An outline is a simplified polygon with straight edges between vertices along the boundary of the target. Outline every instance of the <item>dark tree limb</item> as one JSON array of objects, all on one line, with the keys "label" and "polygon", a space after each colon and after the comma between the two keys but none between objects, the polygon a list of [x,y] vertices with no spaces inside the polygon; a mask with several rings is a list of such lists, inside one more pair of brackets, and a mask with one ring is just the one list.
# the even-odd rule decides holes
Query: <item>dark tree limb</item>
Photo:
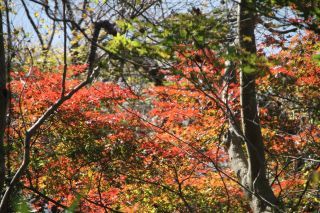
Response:
[{"label": "dark tree limb", "polygon": [[22,187],[30,191],[31,191],[37,195],[41,197],[50,202],[51,202],[57,206],[62,208],[64,209],[68,209],[68,207],[53,199],[42,193],[35,188],[33,187],[24,186]]}]

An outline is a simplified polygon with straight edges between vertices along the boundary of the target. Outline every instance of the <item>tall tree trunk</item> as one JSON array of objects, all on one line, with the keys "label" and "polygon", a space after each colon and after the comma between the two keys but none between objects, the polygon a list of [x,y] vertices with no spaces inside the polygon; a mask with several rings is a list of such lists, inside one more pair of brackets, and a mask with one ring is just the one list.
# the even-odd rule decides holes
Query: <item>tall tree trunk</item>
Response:
[{"label": "tall tree trunk", "polygon": [[[236,174],[245,191],[251,207],[255,213],[276,211],[278,203],[266,176],[266,165],[263,141],[258,113],[255,84],[256,72],[252,72],[248,73],[241,69],[240,74],[240,91],[241,113],[241,120],[237,121],[230,115],[229,123],[230,127],[226,139],[226,146],[228,150],[231,168]],[[250,55],[256,55],[256,47],[254,31],[255,27],[255,0],[240,0],[238,7],[238,44],[240,51],[244,56],[242,60],[242,66],[255,66],[248,64],[246,57],[250,57]],[[230,72],[235,72],[235,67],[233,63],[226,63],[226,74],[231,76]],[[223,99],[227,101],[226,90],[223,94]],[[243,146],[245,144],[245,150]],[[227,80],[225,83],[228,84]]]},{"label": "tall tree trunk", "polygon": [[1,192],[3,192],[5,180],[5,152],[4,139],[6,124],[7,105],[8,99],[8,92],[6,87],[7,79],[6,55],[4,45],[3,26],[2,13],[0,10],[0,188]]},{"label": "tall tree trunk", "polygon": [[[241,123],[243,135],[244,135],[248,158],[248,165],[247,184],[249,188],[254,194],[249,196],[252,209],[255,212],[263,212],[271,210],[266,203],[276,205],[277,201],[266,177],[266,169],[264,151],[263,138],[262,138],[257,106],[255,83],[255,78],[256,72],[252,73],[247,73],[242,70],[240,73],[240,91],[241,113]],[[243,51],[245,55],[256,55],[256,47],[254,31],[255,27],[255,0],[241,0],[238,6],[238,34],[240,51]],[[245,65],[246,61],[245,59],[241,62]]]}]

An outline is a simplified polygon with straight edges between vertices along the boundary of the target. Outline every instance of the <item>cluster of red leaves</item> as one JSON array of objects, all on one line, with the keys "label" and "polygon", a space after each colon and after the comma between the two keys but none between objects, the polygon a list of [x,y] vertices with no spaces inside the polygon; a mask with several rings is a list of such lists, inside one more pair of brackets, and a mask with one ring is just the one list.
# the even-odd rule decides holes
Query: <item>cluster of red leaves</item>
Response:
[{"label": "cluster of red leaves", "polygon": [[302,38],[297,35],[293,38],[288,48],[282,50],[278,53],[270,56],[270,61],[274,61],[275,65],[271,68],[269,73],[257,80],[257,83],[260,93],[266,95],[261,97],[260,110],[260,116],[262,127],[262,131],[265,141],[266,148],[274,155],[279,156],[290,156],[289,158],[279,159],[270,164],[276,178],[273,186],[276,194],[289,202],[297,196],[294,192],[304,187],[306,182],[306,174],[312,173],[313,166],[312,162],[296,160],[304,156],[319,156],[320,138],[320,128],[318,119],[319,115],[319,110],[320,69],[319,62],[314,59],[319,47],[319,36],[307,31]]},{"label": "cluster of red leaves", "polygon": [[[143,177],[146,182],[161,183],[173,188],[177,185],[175,169],[184,171],[178,174],[178,179],[185,179],[184,187],[205,190],[207,183],[206,176],[212,176],[212,166],[209,161],[225,164],[227,157],[223,149],[218,148],[219,139],[217,137],[223,127],[223,114],[217,108],[213,102],[184,78],[172,82],[171,86],[155,87],[150,87],[140,99],[133,95],[130,90],[111,83],[96,82],[92,86],[84,88],[63,104],[54,117],[46,123],[47,128],[41,131],[32,148],[37,152],[32,156],[33,162],[30,168],[31,179],[26,177],[23,182],[28,186],[47,191],[50,196],[65,205],[71,205],[81,193],[81,210],[88,212],[95,212],[104,205],[108,206],[119,205],[124,209],[133,198],[125,198],[125,194],[133,188],[139,186],[132,184],[125,185],[126,175],[115,184],[117,173],[111,174],[103,173],[111,167],[128,170],[133,174],[142,172],[156,175]],[[62,82],[61,71],[57,68],[56,72],[45,72],[33,67],[29,74],[22,72],[16,73],[12,82],[14,123],[13,128],[17,130],[23,125],[31,125],[51,105],[61,97]],[[86,66],[78,67],[71,66],[67,72],[66,93],[81,82],[74,73],[82,73]],[[142,114],[134,106],[138,101],[149,102],[145,107],[150,108],[147,114]],[[215,181],[220,184],[212,187],[223,188],[221,177]],[[25,119],[24,123],[18,120],[22,114]],[[216,192],[225,193],[223,189]],[[171,168],[165,165],[176,165]],[[121,155],[125,155],[126,159],[122,159]],[[159,178],[158,173],[164,174]],[[233,193],[240,193],[237,189]],[[113,179],[108,179],[109,174]],[[135,153],[131,156],[130,151]],[[95,153],[98,149],[100,153]]]}]

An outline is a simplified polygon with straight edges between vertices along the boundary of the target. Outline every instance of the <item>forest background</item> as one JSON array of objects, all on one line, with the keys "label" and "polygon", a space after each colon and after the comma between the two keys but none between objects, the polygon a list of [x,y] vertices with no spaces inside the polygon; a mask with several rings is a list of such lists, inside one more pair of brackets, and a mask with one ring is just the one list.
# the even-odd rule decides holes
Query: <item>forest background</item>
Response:
[{"label": "forest background", "polygon": [[1,4],[0,37],[0,212],[173,212],[318,212],[320,207],[319,111],[320,57],[319,36],[320,6],[318,0],[247,0],[207,1],[111,0],[2,0]]}]

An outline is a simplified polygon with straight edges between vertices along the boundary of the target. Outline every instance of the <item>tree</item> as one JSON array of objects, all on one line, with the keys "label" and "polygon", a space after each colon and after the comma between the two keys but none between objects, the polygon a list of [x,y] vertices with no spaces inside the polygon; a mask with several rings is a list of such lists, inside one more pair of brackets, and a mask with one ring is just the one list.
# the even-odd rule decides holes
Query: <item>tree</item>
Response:
[{"label": "tree", "polygon": [[[43,51],[40,53],[44,58],[44,63],[41,65],[46,65],[49,52],[54,38],[56,22],[62,23],[63,35],[63,69],[61,83],[61,96],[59,97],[40,114],[38,118],[29,125],[24,124],[24,132],[20,132],[24,142],[23,151],[23,155],[21,164],[14,173],[13,177],[8,177],[10,183],[8,183],[3,196],[1,199],[0,211],[4,211],[10,202],[10,198],[21,178],[27,170],[30,162],[31,148],[32,141],[35,135],[40,131],[43,124],[68,100],[81,89],[92,82],[94,78],[98,75],[98,67],[96,67],[96,63],[98,40],[103,29],[105,32],[104,36],[113,35],[114,37],[117,33],[114,27],[108,20],[96,21],[92,23],[93,29],[92,37],[90,37],[81,25],[83,21],[83,17],[87,16],[86,12],[91,10],[89,19],[94,18],[93,8],[88,7],[96,4],[84,1],[80,20],[75,20],[75,15],[71,9],[71,2],[65,1],[60,3],[56,1],[52,2],[32,1],[44,8],[45,13],[49,19],[53,20],[53,30],[47,41],[48,44],[45,44],[46,40],[30,13],[29,4],[22,0],[21,2],[30,23],[38,38]],[[82,76],[82,81],[71,89],[66,87],[68,65],[67,56],[67,40],[69,35],[67,27],[74,31],[76,29],[77,33],[81,33],[90,45],[86,62],[88,64],[86,76]],[[1,94],[1,137],[1,144],[0,149],[3,159],[1,162],[1,186],[4,183],[6,170],[5,165],[4,135],[7,122],[7,102],[8,94],[6,89],[7,77],[6,61],[4,47],[4,39],[2,25],[2,15],[1,17],[1,48],[1,62],[3,69],[1,73]],[[135,5],[130,5],[132,9],[128,15],[134,16],[138,16],[155,4],[151,2],[146,7],[141,3],[138,10]],[[34,69],[34,63],[32,53],[28,48],[31,63],[28,76],[33,75]],[[101,46],[99,47],[117,59],[121,58],[121,56],[116,56]],[[40,13],[37,12],[33,15],[39,20]],[[9,16],[7,16],[8,30],[10,22]],[[5,5],[8,12],[10,9],[8,4]],[[22,120],[24,123],[23,113],[21,111]],[[50,10],[53,4],[55,10]],[[117,3],[111,6],[118,7]],[[23,93],[25,87],[21,87]],[[97,2],[97,6],[102,6]],[[26,56],[21,57],[26,59]],[[76,44],[78,41],[76,37]],[[20,32],[18,30],[14,32]]]},{"label": "tree", "polygon": [[[67,40],[66,39],[67,34],[66,31],[66,22],[64,18],[64,51],[64,71],[62,76],[62,82],[61,97],[58,97],[56,101],[43,112],[37,119],[29,128],[25,129],[24,136],[23,159],[20,166],[13,176],[5,190],[4,194],[1,200],[0,208],[0,212],[4,212],[7,208],[9,203],[11,194],[19,181],[21,177],[26,171],[30,161],[30,150],[31,142],[34,136],[45,121],[67,100],[69,99],[77,92],[82,88],[91,82],[95,76],[95,71],[92,65],[94,62],[94,58],[89,60],[89,67],[87,76],[84,81],[81,82],[73,88],[66,92],[65,87],[66,81],[65,83],[67,65],[66,56],[67,52],[66,45]],[[6,124],[6,119],[7,103],[8,93],[6,87],[6,73],[7,73],[4,47],[4,43],[2,25],[2,17],[1,20],[1,55],[4,57],[1,57],[1,62],[4,68],[1,73],[2,96],[1,127],[3,131],[1,131],[1,150],[3,150],[1,157],[3,157],[2,165],[1,169],[2,179],[5,175],[5,154],[3,141],[4,131]],[[91,54],[95,54],[96,49],[92,45],[91,50]],[[33,68],[31,67],[29,74],[31,74]],[[65,17],[65,8],[63,17]]]},{"label": "tree", "polygon": [[6,53],[4,45],[5,40],[4,39],[2,15],[2,11],[0,11],[0,64],[1,68],[0,77],[0,86],[1,90],[0,99],[0,154],[1,158],[0,173],[0,190],[3,191],[3,188],[2,188],[5,183],[5,177],[6,173],[5,164],[5,148],[4,137],[6,125],[7,117],[7,111],[8,93],[6,85],[7,81],[7,74],[6,57]]},{"label": "tree", "polygon": [[[230,132],[232,138],[230,140],[229,155],[234,170],[243,184],[248,187],[251,191],[248,195],[251,203],[252,210],[255,212],[266,212],[271,211],[271,209],[267,210],[267,206],[277,207],[277,201],[266,176],[266,166],[263,139],[261,133],[260,123],[258,113],[258,107],[256,97],[255,81],[257,72],[256,70],[248,72],[245,68],[240,73],[241,124],[242,132],[240,137],[233,131],[240,131],[232,126]],[[257,55],[254,28],[255,30],[255,18],[256,14],[252,10],[255,6],[255,2],[243,0],[239,2],[238,17],[238,35],[240,51],[245,54],[252,55]],[[243,154],[242,146],[238,144],[244,139],[247,153]],[[239,63],[243,63],[245,67],[249,62],[245,59]]]},{"label": "tree", "polygon": [[[302,27],[316,32],[316,10],[301,9],[304,15],[298,14],[296,19],[283,17],[273,11],[281,11],[286,2],[273,2],[270,7],[261,1],[228,2],[224,5],[212,6],[213,11],[194,5],[181,11],[168,12],[169,5],[158,5],[157,1],[147,2],[131,2],[77,1],[49,2],[33,0],[29,2],[21,1],[26,12],[31,3],[43,8],[46,17],[63,30],[63,49],[60,56],[49,53],[58,52],[52,45],[47,45],[39,30],[35,27],[42,47],[50,46],[42,56],[53,55],[63,59],[61,65],[48,57],[40,64],[30,51],[29,67],[15,66],[9,82],[12,94],[7,139],[13,141],[8,159],[15,174],[2,197],[1,210],[16,195],[24,197],[31,206],[39,210],[48,203],[52,211],[70,208],[85,212],[108,211],[161,211],[204,212],[214,210],[244,212],[251,210],[255,212],[282,211],[304,211],[316,209],[319,203],[315,198],[318,190],[318,136],[319,125],[317,117],[318,61],[317,48],[319,37],[310,31],[301,31]],[[280,48],[278,53],[267,56],[261,50],[272,46]],[[284,37],[294,31],[303,39],[289,41]],[[269,31],[260,39],[256,39],[255,31],[262,28]],[[300,10],[300,4],[290,4],[292,14]],[[16,162],[20,155],[20,150],[24,150],[23,163]],[[41,14],[36,13],[35,17],[29,12],[30,23]],[[90,88],[85,86],[97,78]],[[81,48],[84,54],[76,54]],[[67,54],[69,48],[74,54]]]},{"label": "tree", "polygon": [[[230,159],[232,162],[233,168],[241,182],[250,189],[253,193],[248,196],[251,201],[251,207],[254,212],[266,212],[271,211],[272,208],[279,209],[279,204],[273,192],[266,175],[266,165],[264,147],[258,112],[258,107],[256,97],[257,96],[255,87],[256,77],[258,70],[249,70],[246,66],[250,66],[250,62],[246,58],[240,62],[242,64],[243,68],[240,73],[241,126],[242,128],[242,137],[236,136],[240,134],[233,131],[240,131],[232,126],[228,133],[231,135],[229,151]],[[250,56],[253,55],[257,55],[256,45],[255,28],[255,24],[257,17],[257,13],[262,11],[255,5],[261,3],[258,1],[244,1],[239,1],[238,10],[238,34],[240,53]],[[242,154],[242,149],[239,145],[239,141],[243,140],[245,141],[247,154]],[[243,157],[247,155],[247,159]]]}]

